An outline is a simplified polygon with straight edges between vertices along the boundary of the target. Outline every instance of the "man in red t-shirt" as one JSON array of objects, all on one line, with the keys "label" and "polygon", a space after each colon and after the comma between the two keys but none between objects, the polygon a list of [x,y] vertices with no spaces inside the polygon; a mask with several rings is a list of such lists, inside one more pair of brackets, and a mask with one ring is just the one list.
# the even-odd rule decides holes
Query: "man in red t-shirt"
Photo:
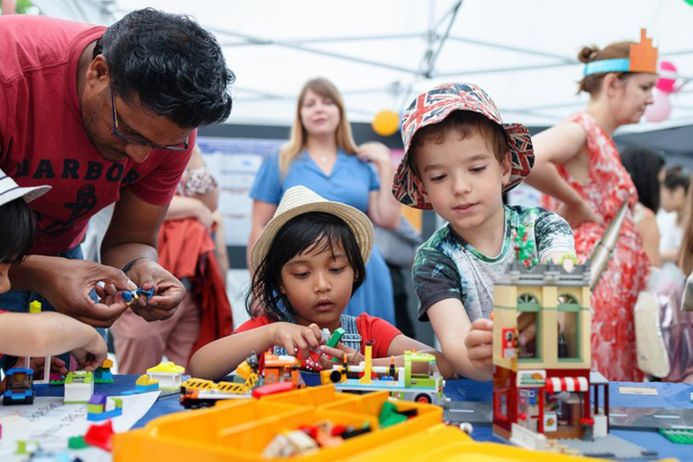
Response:
[{"label": "man in red t-shirt", "polygon": [[[232,107],[228,87],[234,78],[214,37],[187,17],[146,9],[132,12],[108,28],[74,23],[45,17],[14,15],[0,17],[0,167],[21,186],[51,185],[51,192],[30,204],[37,217],[37,235],[29,257],[11,270],[10,278],[15,291],[0,296],[0,308],[25,312],[32,291],[44,297],[54,308],[95,326],[109,326],[128,306],[114,293],[134,287],[157,288],[153,298],[133,304],[133,309],[147,320],[168,319],[185,294],[180,282],[157,263],[157,231],[191,154],[197,127],[226,120]],[[89,217],[115,201],[115,210],[101,249],[103,265],[80,260],[79,245],[83,238]],[[88,295],[95,288],[104,300],[95,304]]]}]

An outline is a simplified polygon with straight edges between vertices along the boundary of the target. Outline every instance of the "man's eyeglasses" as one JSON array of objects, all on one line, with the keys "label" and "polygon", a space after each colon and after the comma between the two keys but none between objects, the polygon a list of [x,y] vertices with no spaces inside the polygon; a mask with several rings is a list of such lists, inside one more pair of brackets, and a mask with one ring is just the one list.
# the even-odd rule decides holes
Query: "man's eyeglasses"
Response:
[{"label": "man's eyeglasses", "polygon": [[151,147],[154,149],[161,149],[173,151],[187,151],[189,147],[188,138],[182,143],[174,145],[162,145],[150,142],[150,141],[140,135],[124,133],[118,129],[118,118],[115,105],[115,99],[114,92],[110,89],[112,108],[112,116],[113,120],[112,133],[114,136],[127,144]]}]

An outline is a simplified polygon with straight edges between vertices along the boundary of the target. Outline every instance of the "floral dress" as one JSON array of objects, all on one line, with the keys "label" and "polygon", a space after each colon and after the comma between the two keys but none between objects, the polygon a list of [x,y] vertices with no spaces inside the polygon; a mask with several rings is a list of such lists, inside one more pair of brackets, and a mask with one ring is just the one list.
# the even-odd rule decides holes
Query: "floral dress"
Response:
[{"label": "floral dress", "polygon": [[[579,124],[586,132],[588,153],[590,157],[588,184],[580,184],[571,177],[562,165],[557,165],[559,172],[583,198],[594,212],[602,218],[605,224],[584,223],[574,230],[576,252],[581,262],[589,258],[596,244],[603,235],[606,226],[614,218],[624,199],[628,198],[630,205],[612,256],[597,286],[592,293],[592,331],[591,336],[592,368],[599,371],[612,381],[641,381],[644,373],[637,369],[637,355],[633,311],[639,292],[645,288],[650,264],[633,221],[633,208],[638,201],[637,191],[629,175],[621,163],[620,156],[612,138],[600,127],[592,116],[586,113],[579,113],[569,119]],[[544,207],[555,210],[559,203],[553,198],[544,196]]]}]

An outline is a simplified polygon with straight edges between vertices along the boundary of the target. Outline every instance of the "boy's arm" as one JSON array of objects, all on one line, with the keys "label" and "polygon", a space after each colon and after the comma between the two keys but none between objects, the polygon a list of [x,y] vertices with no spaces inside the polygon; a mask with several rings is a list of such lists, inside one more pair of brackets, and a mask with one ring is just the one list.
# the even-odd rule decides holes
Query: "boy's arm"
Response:
[{"label": "boy's arm", "polygon": [[56,355],[77,350],[94,356],[94,362],[102,362],[106,357],[107,350],[103,339],[94,328],[66,315],[54,312],[44,312],[35,314],[19,313],[4,313],[0,315],[0,352],[14,356],[39,356]]},{"label": "boy's arm", "polygon": [[551,261],[555,263],[561,263],[563,256],[568,255],[572,257],[576,256],[574,240],[572,230],[570,226],[562,217],[557,214],[540,209],[541,211],[537,219],[534,227],[535,239],[539,260],[542,264]]},{"label": "boy's arm", "polygon": [[[441,345],[441,349],[448,363],[458,375],[473,379],[483,381],[490,379],[492,370],[490,362],[492,347],[491,343],[492,337],[490,329],[485,328],[472,330],[472,325],[461,301],[454,298],[449,298],[438,302],[431,306],[427,312],[435,333]],[[475,327],[485,324],[490,327],[491,321],[483,319],[475,322]]]}]

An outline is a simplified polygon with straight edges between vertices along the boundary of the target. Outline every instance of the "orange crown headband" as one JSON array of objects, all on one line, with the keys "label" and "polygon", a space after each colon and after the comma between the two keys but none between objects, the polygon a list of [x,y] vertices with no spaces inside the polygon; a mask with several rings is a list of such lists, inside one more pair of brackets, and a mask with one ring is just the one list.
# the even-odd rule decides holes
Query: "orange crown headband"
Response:
[{"label": "orange crown headband", "polygon": [[641,36],[640,43],[630,45],[630,51],[629,58],[621,58],[600,60],[591,62],[586,64],[583,73],[586,76],[594,74],[612,72],[630,72],[657,73],[657,69],[658,49],[652,46],[652,39],[646,36],[646,28],[641,29]]}]

